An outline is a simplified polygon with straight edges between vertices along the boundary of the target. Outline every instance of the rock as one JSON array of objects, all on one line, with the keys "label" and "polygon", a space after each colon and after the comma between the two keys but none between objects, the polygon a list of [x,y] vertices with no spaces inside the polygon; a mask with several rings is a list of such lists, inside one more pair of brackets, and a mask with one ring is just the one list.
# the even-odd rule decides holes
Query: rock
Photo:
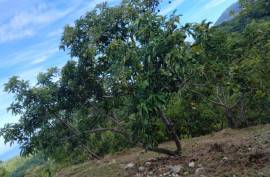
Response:
[{"label": "rock", "polygon": [[116,160],[114,159],[110,161],[109,164],[115,164],[116,162]]},{"label": "rock", "polygon": [[151,158],[147,159],[147,161],[156,161],[158,159],[154,158]]},{"label": "rock", "polygon": [[146,162],[145,164],[146,166],[150,166],[151,164],[151,162]]},{"label": "rock", "polygon": [[145,167],[142,166],[138,168],[138,171],[141,172],[145,171]]},{"label": "rock", "polygon": [[190,173],[187,171],[182,174],[187,175]]},{"label": "rock", "polygon": [[97,160],[96,163],[98,164],[102,164],[101,160]]},{"label": "rock", "polygon": [[204,166],[202,164],[198,164],[198,168],[199,166],[200,168]]},{"label": "rock", "polygon": [[201,175],[198,177],[207,177],[205,175]]},{"label": "rock", "polygon": [[177,174],[172,174],[172,177],[179,177],[179,175]]},{"label": "rock", "polygon": [[195,171],[196,176],[197,175],[202,175],[200,174],[205,173],[205,168],[201,167],[202,168],[197,168]]},{"label": "rock", "polygon": [[188,165],[190,168],[194,168],[195,166],[195,162],[191,161]]},{"label": "rock", "polygon": [[134,167],[136,165],[134,163],[130,163],[126,165],[125,168],[125,169],[129,169]]},{"label": "rock", "polygon": [[170,174],[169,170],[168,172],[166,172],[162,175],[165,176],[170,175]]},{"label": "rock", "polygon": [[223,157],[223,160],[227,161],[228,159],[228,157]]},{"label": "rock", "polygon": [[169,168],[173,173],[179,173],[183,168],[183,166],[179,165],[173,165],[175,166],[170,165]]},{"label": "rock", "polygon": [[150,172],[149,170],[148,175],[153,175],[154,174],[151,170]]}]

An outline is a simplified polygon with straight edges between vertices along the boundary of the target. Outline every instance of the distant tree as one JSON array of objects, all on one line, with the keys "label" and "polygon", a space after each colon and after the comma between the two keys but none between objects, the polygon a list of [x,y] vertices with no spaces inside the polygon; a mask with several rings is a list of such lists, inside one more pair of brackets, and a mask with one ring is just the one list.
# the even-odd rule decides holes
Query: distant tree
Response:
[{"label": "distant tree", "polygon": [[5,168],[1,167],[0,168],[0,177],[5,177],[7,174],[7,172]]}]

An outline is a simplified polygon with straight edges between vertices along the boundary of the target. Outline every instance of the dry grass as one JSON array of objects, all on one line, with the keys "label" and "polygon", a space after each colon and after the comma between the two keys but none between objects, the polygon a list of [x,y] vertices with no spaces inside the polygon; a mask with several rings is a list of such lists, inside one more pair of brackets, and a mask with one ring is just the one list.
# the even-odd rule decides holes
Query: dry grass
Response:
[{"label": "dry grass", "polygon": [[[151,161],[151,165],[146,167],[146,172],[140,175],[145,177],[150,170],[153,173],[157,176],[164,173],[168,165],[180,165],[184,167],[184,170],[178,175],[191,177],[195,176],[195,170],[199,165],[204,167],[205,169],[204,175],[208,177],[231,177],[234,175],[238,177],[270,177],[270,125],[262,125],[240,130],[236,130],[226,129],[219,132],[204,136],[191,139],[183,140],[183,146],[184,152],[181,158],[166,157],[155,153],[145,152],[142,149],[136,148],[113,155],[107,156],[102,160],[98,161],[90,161],[83,164],[73,166],[62,169],[55,177],[118,177],[135,176],[138,172],[138,167],[144,165],[146,161]],[[133,168],[125,171],[124,167],[131,162],[137,165]],[[172,148],[174,147],[172,141],[161,145],[162,147]],[[194,169],[187,166],[190,161],[194,161],[196,165]]]}]

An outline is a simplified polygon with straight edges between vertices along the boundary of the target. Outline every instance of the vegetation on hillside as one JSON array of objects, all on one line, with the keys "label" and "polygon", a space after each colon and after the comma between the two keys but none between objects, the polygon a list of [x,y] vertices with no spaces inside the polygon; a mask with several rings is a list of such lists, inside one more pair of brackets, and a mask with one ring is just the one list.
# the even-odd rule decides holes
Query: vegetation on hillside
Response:
[{"label": "vegetation on hillside", "polygon": [[[14,101],[8,109],[15,115],[20,116],[19,122],[14,124],[7,124],[0,132],[7,143],[19,143],[22,150],[21,155],[27,155],[40,153],[49,159],[67,163],[78,163],[91,158],[100,159],[101,156],[131,147],[138,146],[150,151],[178,156],[182,154],[181,138],[198,136],[210,133],[227,127],[234,128],[240,128],[270,122],[270,84],[269,80],[270,72],[270,27],[269,14],[270,4],[268,0],[240,1],[243,9],[235,19],[220,26],[213,27],[207,22],[192,24],[181,24],[179,15],[175,13],[169,16],[161,16],[158,12],[159,0],[125,0],[119,6],[109,7],[106,3],[101,4],[76,21],[74,26],[66,26],[62,38],[60,48],[68,52],[71,58],[62,69],[51,68],[45,73],[40,73],[37,78],[37,83],[33,86],[29,82],[14,76],[5,85],[5,91],[14,95]],[[164,148],[158,144],[172,139],[176,149]]]},{"label": "vegetation on hillside", "polygon": [[[183,139],[183,157],[169,157],[161,154],[150,152],[146,152],[140,148],[133,148],[111,155],[106,155],[102,160],[93,160],[78,164],[72,165],[60,165],[51,161],[42,164],[36,163],[31,158],[37,159],[42,156],[35,157],[31,157],[26,160],[18,160],[19,158],[14,159],[4,163],[4,167],[13,167],[13,172],[1,177],[52,177],[121,177],[128,177],[132,176],[151,177],[159,176],[166,177],[177,177],[184,176],[188,177],[207,176],[221,177],[228,176],[238,176],[266,177],[270,176],[270,124],[251,127],[239,130],[233,129],[225,129],[219,132],[200,137]],[[169,149],[174,149],[174,142],[167,142],[160,145]],[[189,164],[194,163],[194,167]]]}]

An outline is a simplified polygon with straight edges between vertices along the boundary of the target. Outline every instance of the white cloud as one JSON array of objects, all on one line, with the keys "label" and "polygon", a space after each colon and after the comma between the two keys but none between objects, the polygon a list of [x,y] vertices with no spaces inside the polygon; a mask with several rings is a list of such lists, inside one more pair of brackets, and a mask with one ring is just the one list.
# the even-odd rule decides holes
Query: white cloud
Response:
[{"label": "white cloud", "polygon": [[[192,16],[192,21],[198,21],[204,19],[209,19],[211,14],[211,11],[215,11],[213,10],[219,6],[223,5],[223,4],[228,1],[226,0],[208,0],[208,1],[204,6],[203,4],[202,8],[193,15]],[[214,22],[216,20],[215,18]]]},{"label": "white cloud", "polygon": [[48,25],[70,14],[80,7],[82,0],[77,0],[79,1],[73,1],[73,3],[70,3],[68,8],[64,10],[59,9],[51,7],[50,8],[48,4],[42,3],[38,5],[29,10],[26,10],[18,12],[5,23],[2,23],[0,27],[0,43],[2,43],[19,39],[32,36],[36,34],[39,29]]},{"label": "white cloud", "polygon": [[1,65],[0,64],[0,69],[2,68],[6,68],[18,65],[27,63],[28,65],[29,66],[43,62],[51,57],[55,54],[59,52],[58,43],[58,38],[51,38],[43,42],[39,43],[29,47],[11,54],[12,55],[4,56],[0,57]]},{"label": "white cloud", "polygon": [[49,32],[47,36],[50,37],[57,37],[61,36],[61,35],[64,31],[64,29],[62,28],[58,28],[60,29],[57,29],[53,31]]},{"label": "white cloud", "polygon": [[182,4],[185,0],[176,0],[174,1],[170,4],[165,7],[160,13],[160,15],[166,15],[177,8],[178,6]]},{"label": "white cloud", "polygon": [[31,81],[29,82],[32,84],[34,84],[36,80],[36,76],[41,72],[44,72],[45,70],[45,68],[41,66],[33,68],[32,68],[23,72],[19,73],[18,75],[19,77],[24,79],[25,80]]},{"label": "white cloud", "polygon": [[39,54],[33,57],[36,57],[36,59],[35,59],[30,63],[33,64],[39,64],[45,61],[51,57],[58,52],[59,52],[59,49],[57,48],[52,48],[48,50],[47,50],[42,53],[42,52]]},{"label": "white cloud", "polygon": [[206,11],[210,9],[220,5],[226,1],[227,0],[211,0],[203,7],[203,11]]},{"label": "white cloud", "polygon": [[[86,11],[92,8],[99,3],[105,2],[107,0],[92,0],[94,1],[87,3],[90,5],[85,5],[86,0],[74,0],[68,2],[70,3],[65,3],[66,9],[59,9],[59,7],[55,7],[50,4],[54,3],[46,3],[42,2],[34,6],[30,6],[30,8],[26,10],[22,10],[17,12],[11,17],[5,20],[5,24],[0,22],[0,43],[3,43],[20,39],[22,39],[36,35],[40,29],[49,25],[57,21],[70,15],[73,17],[78,18],[77,14],[78,15],[82,15]],[[108,0],[107,2],[115,4],[121,0]]]}]

